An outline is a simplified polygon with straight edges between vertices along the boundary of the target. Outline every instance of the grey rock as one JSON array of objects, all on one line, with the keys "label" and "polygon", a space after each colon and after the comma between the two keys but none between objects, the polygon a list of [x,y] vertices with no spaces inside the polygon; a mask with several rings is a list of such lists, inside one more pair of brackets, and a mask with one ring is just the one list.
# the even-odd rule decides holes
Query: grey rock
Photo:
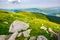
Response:
[{"label": "grey rock", "polygon": [[24,37],[29,37],[30,35],[31,29],[29,29],[23,32]]},{"label": "grey rock", "polygon": [[48,40],[45,36],[41,35],[39,36],[38,36],[37,40]]},{"label": "grey rock", "polygon": [[39,28],[45,30],[46,32],[47,28],[42,24],[43,25]]},{"label": "grey rock", "polygon": [[23,34],[22,33],[21,31],[20,34],[19,32],[17,37],[19,37]]},{"label": "grey rock", "polygon": [[26,40],[28,40],[28,38],[23,39]]},{"label": "grey rock", "polygon": [[17,32],[23,30],[25,30],[30,27],[29,26],[27,23],[17,20],[14,20],[16,21],[12,21],[14,22],[10,25],[9,32],[12,32],[13,33],[17,31]]},{"label": "grey rock", "polygon": [[16,36],[17,38],[18,32],[16,32],[12,34],[8,40],[15,40]]},{"label": "grey rock", "polygon": [[33,36],[32,37],[31,36],[29,40],[36,40],[36,38],[37,37]]},{"label": "grey rock", "polygon": [[58,34],[54,32],[50,27],[49,30],[50,34],[51,32],[51,37],[53,37],[57,38]]},{"label": "grey rock", "polygon": [[0,40],[7,40],[9,37],[9,35],[0,35]]},{"label": "grey rock", "polygon": [[58,36],[58,40],[60,40],[60,32],[59,30]]}]

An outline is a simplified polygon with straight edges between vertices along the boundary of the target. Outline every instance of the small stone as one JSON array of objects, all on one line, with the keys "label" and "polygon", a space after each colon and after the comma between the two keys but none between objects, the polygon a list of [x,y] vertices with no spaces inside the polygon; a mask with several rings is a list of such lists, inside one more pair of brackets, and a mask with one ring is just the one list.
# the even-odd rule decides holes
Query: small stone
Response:
[{"label": "small stone", "polygon": [[8,40],[15,40],[16,36],[17,38],[18,32],[16,32],[12,34]]},{"label": "small stone", "polygon": [[7,35],[0,35],[0,40],[7,40],[5,39],[9,36]]},{"label": "small stone", "polygon": [[22,32],[20,32],[17,37],[20,37],[22,34]]},{"label": "small stone", "polygon": [[9,22],[5,21],[2,23],[9,24],[7,23]]},{"label": "small stone", "polygon": [[54,31],[50,28],[49,27],[49,32],[53,32]]},{"label": "small stone", "polygon": [[47,30],[47,29],[42,23],[42,27],[41,25],[40,29]]},{"label": "small stone", "polygon": [[41,35],[42,36],[38,36],[37,40],[47,40],[47,38],[45,36]]},{"label": "small stone", "polygon": [[29,37],[31,35],[29,35],[31,31],[31,29],[29,29],[23,32],[24,37]]},{"label": "small stone", "polygon": [[50,27],[49,30],[50,34],[51,32],[51,37],[56,37],[57,39],[58,34],[57,36],[57,32],[56,34]]},{"label": "small stone", "polygon": [[60,40],[60,32],[59,30],[58,36],[58,40]]},{"label": "small stone", "polygon": [[46,33],[50,33],[47,31],[46,29]]},{"label": "small stone", "polygon": [[26,40],[28,40],[28,38],[23,39]]},{"label": "small stone", "polygon": [[36,38],[37,37],[33,36],[32,37],[31,36],[29,40],[36,40]]}]

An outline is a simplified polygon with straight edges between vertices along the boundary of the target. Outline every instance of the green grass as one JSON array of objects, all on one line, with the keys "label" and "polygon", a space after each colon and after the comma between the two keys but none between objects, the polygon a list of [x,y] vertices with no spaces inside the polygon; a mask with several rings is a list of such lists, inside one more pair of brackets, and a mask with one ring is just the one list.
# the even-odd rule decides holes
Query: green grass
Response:
[{"label": "green grass", "polygon": [[[10,25],[14,20],[18,20],[23,21],[29,24],[31,30],[32,29],[32,31],[31,31],[30,36],[36,36],[37,37],[39,35],[43,35],[47,37],[48,39],[49,40],[58,40],[56,38],[52,38],[50,37],[50,33],[46,33],[46,31],[41,29],[40,28],[43,23],[44,25],[44,26],[48,28],[52,28],[54,31],[54,32],[58,33],[60,29],[60,24],[55,23],[48,20],[50,19],[46,18],[48,17],[42,14],[35,13],[25,12],[16,12],[18,13],[12,12],[0,11],[0,35],[5,34],[7,35],[10,34],[8,30],[9,30]],[[18,40],[23,40],[25,38],[22,36],[18,38],[15,39]],[[8,22],[8,24],[7,24],[3,22]],[[47,30],[48,30],[48,29],[47,28]]]}]

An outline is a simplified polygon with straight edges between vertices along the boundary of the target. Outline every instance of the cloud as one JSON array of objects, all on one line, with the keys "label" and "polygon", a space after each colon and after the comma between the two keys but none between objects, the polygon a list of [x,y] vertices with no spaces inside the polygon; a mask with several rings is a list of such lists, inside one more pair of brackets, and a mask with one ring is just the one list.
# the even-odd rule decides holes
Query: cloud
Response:
[{"label": "cloud", "polygon": [[[8,8],[8,9],[10,8],[10,9],[17,9],[18,8],[19,9],[19,8],[46,8],[46,7],[55,7],[55,6],[60,6],[60,3],[58,2],[58,0],[52,1],[52,0],[51,1],[46,1],[46,0],[45,1],[42,1],[42,0],[4,0],[4,1],[2,0],[2,1],[0,1],[0,8]],[[52,1],[52,2],[51,1]]]},{"label": "cloud", "polygon": [[10,2],[16,1],[17,2],[21,2],[21,0],[7,0]]},{"label": "cloud", "polygon": [[15,0],[7,0],[10,2],[17,1]]},{"label": "cloud", "polygon": [[8,0],[8,2],[15,4],[17,4],[21,2],[21,0]]}]

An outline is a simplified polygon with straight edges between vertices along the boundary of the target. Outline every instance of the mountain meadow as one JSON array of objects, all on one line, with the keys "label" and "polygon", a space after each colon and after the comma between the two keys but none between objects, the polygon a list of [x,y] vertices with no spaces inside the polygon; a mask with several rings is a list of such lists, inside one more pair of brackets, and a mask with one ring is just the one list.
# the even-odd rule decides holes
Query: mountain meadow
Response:
[{"label": "mountain meadow", "polygon": [[[50,27],[58,36],[58,34],[60,30],[60,17],[48,15],[42,14],[44,13],[32,12],[21,11],[19,12],[13,12],[4,10],[0,10],[0,35],[6,35],[13,34],[9,32],[9,30],[11,23],[15,20],[19,20],[24,22],[28,24],[29,24],[29,29],[32,29],[30,35],[30,36],[34,36],[38,37],[39,35],[43,35],[44,36],[49,40],[57,40],[57,37],[54,36],[56,36],[55,34],[52,38],[51,36],[51,32],[49,30]],[[16,39],[14,40],[24,40],[24,36],[22,34],[20,37],[16,37]],[[47,31],[43,29],[41,29],[41,27],[42,25],[47,28]],[[28,37],[28,39],[29,39],[29,38]],[[37,40],[37,39],[36,38],[36,40]]]}]

